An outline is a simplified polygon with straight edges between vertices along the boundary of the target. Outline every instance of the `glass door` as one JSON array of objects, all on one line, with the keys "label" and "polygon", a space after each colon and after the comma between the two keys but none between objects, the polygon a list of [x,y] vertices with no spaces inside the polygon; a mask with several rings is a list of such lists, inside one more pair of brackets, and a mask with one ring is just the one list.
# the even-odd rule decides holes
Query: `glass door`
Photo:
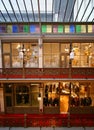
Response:
[{"label": "glass door", "polygon": [[69,100],[69,95],[60,95],[60,113],[64,113],[68,112]]}]

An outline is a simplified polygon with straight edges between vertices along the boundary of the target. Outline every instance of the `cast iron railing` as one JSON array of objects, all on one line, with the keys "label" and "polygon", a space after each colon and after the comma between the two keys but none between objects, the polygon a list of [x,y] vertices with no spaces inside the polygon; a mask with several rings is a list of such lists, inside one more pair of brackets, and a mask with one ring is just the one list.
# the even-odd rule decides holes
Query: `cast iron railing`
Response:
[{"label": "cast iron railing", "polygon": [[[69,78],[69,68],[25,68],[24,71],[24,78]],[[71,68],[71,78],[77,79],[75,78],[88,79],[93,79],[94,77],[94,68]],[[23,78],[23,69],[21,68],[1,68],[0,71],[0,78]]]}]

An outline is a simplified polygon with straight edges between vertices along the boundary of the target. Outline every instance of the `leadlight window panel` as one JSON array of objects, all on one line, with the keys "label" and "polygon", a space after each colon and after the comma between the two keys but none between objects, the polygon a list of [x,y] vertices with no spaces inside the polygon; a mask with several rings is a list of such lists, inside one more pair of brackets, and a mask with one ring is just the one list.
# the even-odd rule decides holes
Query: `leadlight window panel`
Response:
[{"label": "leadlight window panel", "polygon": [[51,25],[47,25],[47,33],[52,33],[52,26]]},{"label": "leadlight window panel", "polygon": [[88,25],[88,33],[92,33],[93,31],[93,25]]},{"label": "leadlight window panel", "polygon": [[42,25],[42,33],[46,33],[47,31],[47,25]]},{"label": "leadlight window panel", "polygon": [[69,25],[65,25],[65,33],[69,33],[70,31],[70,26]]},{"label": "leadlight window panel", "polygon": [[7,33],[12,33],[12,25],[7,25]]},{"label": "leadlight window panel", "polygon": [[6,43],[4,43],[3,46],[3,53],[10,53],[10,44]]},{"label": "leadlight window panel", "polygon": [[81,33],[86,33],[86,25],[81,25]]},{"label": "leadlight window panel", "polygon": [[62,25],[58,25],[58,33],[63,33],[64,31],[64,26]]}]

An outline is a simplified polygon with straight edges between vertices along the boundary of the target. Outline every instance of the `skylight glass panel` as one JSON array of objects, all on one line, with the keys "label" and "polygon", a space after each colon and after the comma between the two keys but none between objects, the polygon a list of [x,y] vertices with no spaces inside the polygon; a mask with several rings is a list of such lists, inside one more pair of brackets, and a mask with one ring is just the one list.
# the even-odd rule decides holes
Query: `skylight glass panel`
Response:
[{"label": "skylight glass panel", "polygon": [[[37,22],[41,21],[42,22],[77,22],[90,22],[94,21],[94,0],[0,0],[0,23],[3,22]],[[39,6],[38,4],[39,1]]]},{"label": "skylight glass panel", "polygon": [[23,0],[25,1],[26,11],[28,12],[26,12],[28,16],[29,20],[29,21],[33,21],[32,15],[32,11],[31,0]]},{"label": "skylight glass panel", "polygon": [[27,17],[25,8],[23,0],[17,0],[21,11],[23,17],[23,21],[28,22],[28,18]]},{"label": "skylight glass panel", "polygon": [[[37,1],[39,0],[32,0],[34,11],[36,13],[38,13],[38,2]],[[39,1],[40,3],[40,0]],[[42,6],[42,8],[43,8],[43,7]]]},{"label": "skylight glass panel", "polygon": [[15,14],[17,18],[18,21],[22,21],[21,17],[17,3],[17,0],[10,0],[12,5],[15,12]]},{"label": "skylight glass panel", "polygon": [[[40,3],[40,13],[45,13],[45,8],[46,10],[45,4],[45,0],[41,0],[39,1]],[[46,1],[47,1],[48,0],[46,0]]]},{"label": "skylight glass panel", "polygon": [[[10,17],[7,12],[9,9],[11,10],[11,8],[8,1],[7,0],[0,0],[0,9],[3,14],[6,14],[4,16],[7,22],[11,22],[11,20]],[[6,6],[9,5],[9,8]],[[0,20],[0,22],[4,22]],[[8,4],[6,5],[6,3]],[[2,2],[4,2],[2,3]],[[1,17],[2,17],[2,16]],[[2,18],[1,18],[2,19]]]}]

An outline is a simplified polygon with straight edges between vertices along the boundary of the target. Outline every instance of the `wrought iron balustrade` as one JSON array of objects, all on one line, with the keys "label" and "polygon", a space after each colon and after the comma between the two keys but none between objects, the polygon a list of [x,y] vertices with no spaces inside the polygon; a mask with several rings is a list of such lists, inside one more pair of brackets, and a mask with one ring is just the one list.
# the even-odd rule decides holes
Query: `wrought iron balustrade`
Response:
[{"label": "wrought iron balustrade", "polygon": [[[24,71],[24,78],[69,78],[69,68],[25,68]],[[93,80],[94,76],[94,68],[72,68],[71,71],[71,78],[75,78],[73,79],[80,78],[87,79],[92,78]],[[23,68],[1,68],[0,71],[0,78],[23,78]]]}]

